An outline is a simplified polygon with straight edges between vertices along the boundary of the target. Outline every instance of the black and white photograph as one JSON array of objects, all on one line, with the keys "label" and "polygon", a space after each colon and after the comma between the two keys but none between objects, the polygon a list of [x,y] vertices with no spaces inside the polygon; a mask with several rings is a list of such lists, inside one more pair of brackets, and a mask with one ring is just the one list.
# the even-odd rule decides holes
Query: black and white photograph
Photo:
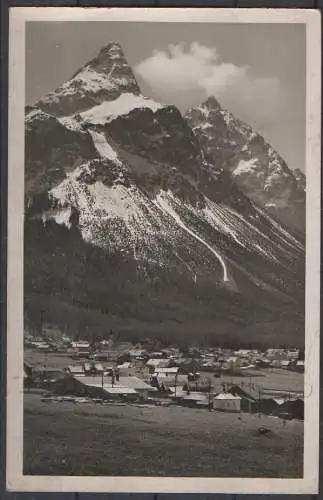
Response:
[{"label": "black and white photograph", "polygon": [[320,14],[314,11],[235,9],[105,9],[31,8],[12,8],[9,69],[8,344],[7,479],[8,489],[39,491],[96,491],[316,493],[318,478],[319,290],[320,247]]}]

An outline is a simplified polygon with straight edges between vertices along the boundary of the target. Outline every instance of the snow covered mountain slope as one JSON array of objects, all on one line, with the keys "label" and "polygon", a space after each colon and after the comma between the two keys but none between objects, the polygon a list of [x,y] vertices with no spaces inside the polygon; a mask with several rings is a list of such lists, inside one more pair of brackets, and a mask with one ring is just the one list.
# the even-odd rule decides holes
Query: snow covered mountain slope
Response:
[{"label": "snow covered mountain slope", "polygon": [[286,225],[291,230],[305,234],[305,178],[303,174],[291,171],[276,151],[266,142],[262,136],[221,107],[214,97],[211,97],[202,104],[189,110],[185,116],[186,120],[191,127],[210,160],[214,162],[215,168],[228,171],[239,188],[253,201],[264,208]]},{"label": "snow covered mountain slope", "polygon": [[228,171],[218,168],[175,106],[164,106],[142,95],[133,80],[131,69],[127,67],[120,48],[113,44],[113,50],[104,49],[96,60],[79,71],[98,68],[106,74],[121,57],[123,74],[129,77],[130,85],[117,90],[96,79],[95,89],[82,86],[82,90],[67,94],[60,89],[74,88],[74,78],[40,101],[26,116],[26,262],[25,276],[27,316],[36,319],[39,302],[46,303],[44,315],[49,315],[54,302],[67,323],[76,321],[70,307],[85,308],[91,316],[98,311],[109,321],[120,320],[127,331],[138,321],[153,334],[161,329],[176,335],[188,329],[197,337],[196,327],[213,336],[215,331],[241,338],[242,332],[259,325],[258,338],[274,335],[275,325],[281,321],[282,336],[300,336],[303,327],[304,269],[304,245],[258,205],[239,190]]},{"label": "snow covered mountain slope", "polygon": [[133,72],[128,64],[119,43],[111,42],[100,51],[99,55],[92,60],[77,71],[70,80],[67,81],[54,91],[43,97],[35,106],[50,113],[63,116],[81,112],[103,102],[110,101],[115,99],[125,92],[129,92],[133,94],[139,94],[140,90],[135,79]]}]

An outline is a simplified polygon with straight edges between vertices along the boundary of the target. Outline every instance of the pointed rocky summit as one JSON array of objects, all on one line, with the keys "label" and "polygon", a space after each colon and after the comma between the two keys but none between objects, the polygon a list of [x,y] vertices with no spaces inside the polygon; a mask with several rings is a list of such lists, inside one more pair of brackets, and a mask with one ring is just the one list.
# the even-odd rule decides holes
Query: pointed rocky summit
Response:
[{"label": "pointed rocky summit", "polygon": [[115,42],[113,42],[102,48],[97,57],[93,59],[80,68],[72,77],[72,78],[42,98],[35,106],[46,112],[60,116],[75,114],[86,110],[105,101],[112,101],[124,93],[140,94],[140,90],[137,83],[134,75],[119,44]]}]

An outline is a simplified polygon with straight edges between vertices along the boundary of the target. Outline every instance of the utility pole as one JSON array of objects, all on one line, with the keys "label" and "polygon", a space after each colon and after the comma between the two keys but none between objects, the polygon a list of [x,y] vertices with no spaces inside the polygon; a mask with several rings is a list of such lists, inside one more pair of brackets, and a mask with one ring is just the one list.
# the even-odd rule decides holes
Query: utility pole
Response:
[{"label": "utility pole", "polygon": [[213,410],[212,409],[212,384],[210,379],[209,382],[209,398],[208,396],[209,404],[209,411]]}]

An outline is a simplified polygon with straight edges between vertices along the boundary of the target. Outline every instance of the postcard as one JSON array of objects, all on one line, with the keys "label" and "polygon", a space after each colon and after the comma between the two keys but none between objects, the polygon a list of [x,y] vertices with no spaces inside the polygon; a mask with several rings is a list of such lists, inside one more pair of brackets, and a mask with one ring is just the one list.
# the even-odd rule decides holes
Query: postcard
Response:
[{"label": "postcard", "polygon": [[318,491],[319,420],[321,57],[320,13],[314,10],[246,9],[66,8],[14,7],[10,11],[9,90],[7,353],[7,403],[6,480],[7,490],[41,492],[259,493],[314,494]]}]

